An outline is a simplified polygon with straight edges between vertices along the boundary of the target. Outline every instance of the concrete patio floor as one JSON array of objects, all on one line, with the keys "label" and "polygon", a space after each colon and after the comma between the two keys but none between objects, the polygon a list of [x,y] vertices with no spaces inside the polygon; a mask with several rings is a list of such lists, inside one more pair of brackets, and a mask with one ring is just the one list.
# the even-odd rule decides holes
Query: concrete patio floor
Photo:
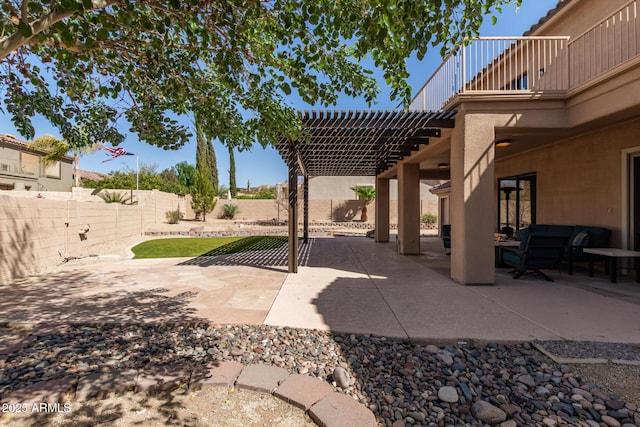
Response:
[{"label": "concrete patio floor", "polygon": [[267,324],[332,330],[342,332],[366,333],[432,341],[488,340],[511,341],[567,339],[613,342],[640,343],[640,285],[626,278],[615,284],[607,282],[606,276],[590,278],[581,270],[571,277],[565,273],[550,272],[556,282],[549,282],[530,276],[515,280],[503,269],[497,269],[495,286],[470,287],[458,285],[448,277],[449,262],[439,239],[432,237],[423,238],[421,244],[423,251],[421,256],[397,256],[394,244],[377,244],[370,239],[354,237],[315,240],[308,266],[300,268],[298,274],[287,277],[266,319]]},{"label": "concrete patio floor", "polygon": [[609,283],[605,274],[590,279],[583,270],[570,277],[565,273],[552,272],[554,283],[527,276],[515,281],[503,270],[497,270],[495,286],[467,287],[457,284],[448,278],[448,262],[440,240],[434,237],[422,237],[423,254],[419,256],[397,256],[394,243],[380,244],[364,237],[337,237],[315,238],[301,250],[301,264],[298,274],[286,274],[286,252],[245,254],[234,257],[127,260],[107,259],[71,262],[51,274],[30,277],[1,285],[0,323],[198,322],[264,324],[389,336],[434,341],[516,341],[565,339],[633,343],[640,343],[640,285],[626,275],[616,284]]}]

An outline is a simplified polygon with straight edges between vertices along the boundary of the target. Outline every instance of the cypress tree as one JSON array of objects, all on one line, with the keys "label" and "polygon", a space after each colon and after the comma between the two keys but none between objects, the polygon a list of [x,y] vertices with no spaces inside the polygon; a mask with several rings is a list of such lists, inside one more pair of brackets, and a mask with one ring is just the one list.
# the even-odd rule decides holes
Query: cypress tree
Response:
[{"label": "cypress tree", "polygon": [[229,180],[230,184],[229,185],[232,198],[235,197],[237,193],[236,182],[236,175],[235,164],[234,151],[233,146],[228,146],[230,162],[229,173]]},{"label": "cypress tree", "polygon": [[218,174],[216,156],[212,141],[206,135],[202,129],[197,119],[195,120],[196,133],[197,148],[196,153],[196,169],[202,172],[206,171],[214,188],[216,193],[218,188]]}]

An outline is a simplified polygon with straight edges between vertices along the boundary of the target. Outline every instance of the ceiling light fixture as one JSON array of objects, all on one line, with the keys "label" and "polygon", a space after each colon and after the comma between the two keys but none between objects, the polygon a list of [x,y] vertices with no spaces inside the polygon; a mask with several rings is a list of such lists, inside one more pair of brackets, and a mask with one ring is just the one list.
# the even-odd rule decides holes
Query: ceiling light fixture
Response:
[{"label": "ceiling light fixture", "polygon": [[509,139],[502,139],[495,142],[495,146],[498,147],[502,148],[503,147],[507,147],[511,145],[511,140]]},{"label": "ceiling light fixture", "polygon": [[440,169],[447,169],[449,168],[449,164],[447,163],[438,163],[437,167]]}]

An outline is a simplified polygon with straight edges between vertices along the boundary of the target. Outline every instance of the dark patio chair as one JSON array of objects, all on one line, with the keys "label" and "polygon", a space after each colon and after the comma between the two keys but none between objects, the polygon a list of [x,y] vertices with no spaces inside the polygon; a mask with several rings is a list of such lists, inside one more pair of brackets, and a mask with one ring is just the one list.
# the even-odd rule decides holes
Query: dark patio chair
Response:
[{"label": "dark patio chair", "polygon": [[510,273],[514,274],[513,278],[517,279],[527,272],[531,272],[549,281],[554,280],[540,270],[545,269],[553,269],[560,270],[565,249],[568,241],[568,237],[563,235],[555,235],[530,233],[518,248],[502,248],[501,253],[501,259],[502,263],[515,267]]},{"label": "dark patio chair", "polygon": [[451,225],[449,224],[444,224],[446,225],[442,225],[442,229],[441,231],[443,243],[447,255],[451,254],[451,238],[450,234],[451,230]]}]

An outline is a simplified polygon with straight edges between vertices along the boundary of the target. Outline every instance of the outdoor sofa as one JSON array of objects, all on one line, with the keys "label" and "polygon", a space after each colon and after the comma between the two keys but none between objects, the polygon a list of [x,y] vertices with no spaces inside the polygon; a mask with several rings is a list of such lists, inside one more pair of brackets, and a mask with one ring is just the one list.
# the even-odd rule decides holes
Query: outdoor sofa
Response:
[{"label": "outdoor sofa", "polygon": [[[565,261],[568,266],[568,273],[573,275],[573,263],[577,261],[587,261],[587,256],[583,252],[584,247],[608,247],[611,231],[603,227],[576,225],[531,224],[528,228],[516,232],[514,237],[522,242],[515,248],[501,248],[499,255],[501,264],[522,268],[523,260],[526,254],[533,264],[532,253],[526,253],[530,235],[554,237],[554,245],[560,244],[558,239],[562,240],[561,261]],[[549,256],[556,251],[548,247],[546,251],[537,251]],[[550,268],[558,268],[561,266],[548,260],[546,261]],[[550,240],[546,238],[548,246]]]}]

